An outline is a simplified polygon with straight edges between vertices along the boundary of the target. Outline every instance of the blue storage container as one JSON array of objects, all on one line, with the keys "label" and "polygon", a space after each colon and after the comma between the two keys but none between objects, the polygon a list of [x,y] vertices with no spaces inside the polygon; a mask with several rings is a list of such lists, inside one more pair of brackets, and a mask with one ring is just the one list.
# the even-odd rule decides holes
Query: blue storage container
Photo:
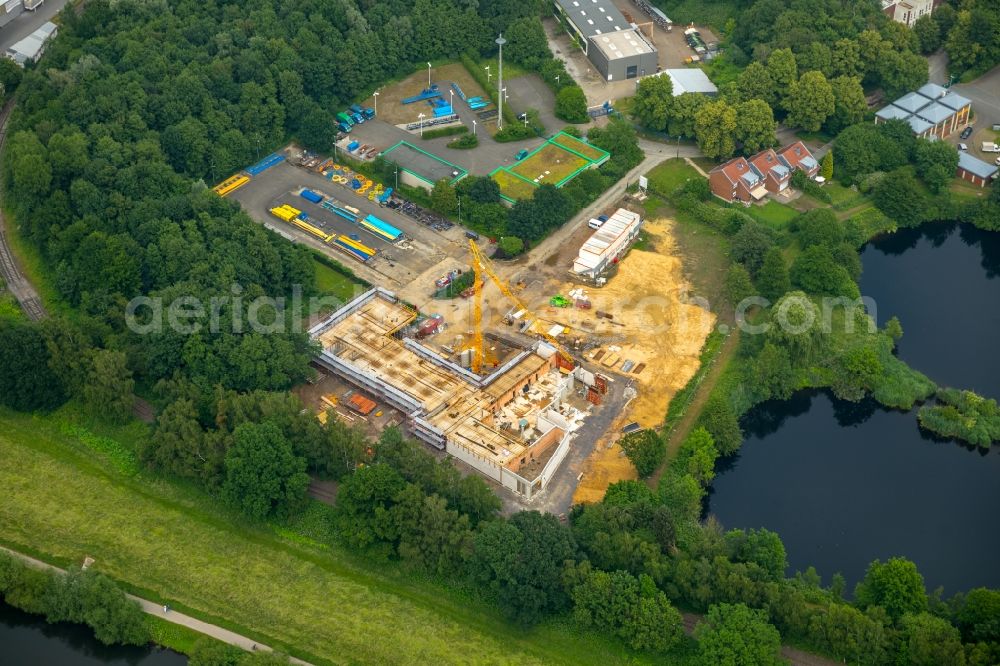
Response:
[{"label": "blue storage container", "polygon": [[320,204],[323,200],[323,196],[315,192],[308,189],[304,189],[300,194],[301,197],[315,204]]}]

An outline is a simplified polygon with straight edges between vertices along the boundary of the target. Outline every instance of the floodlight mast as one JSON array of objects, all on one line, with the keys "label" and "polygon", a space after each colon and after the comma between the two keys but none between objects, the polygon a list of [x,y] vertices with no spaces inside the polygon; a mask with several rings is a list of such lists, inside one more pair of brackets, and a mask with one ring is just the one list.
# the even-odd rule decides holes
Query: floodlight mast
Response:
[{"label": "floodlight mast", "polygon": [[501,32],[499,36],[495,41],[499,48],[499,61],[498,82],[499,104],[497,124],[498,130],[502,129],[503,117],[504,86],[503,85],[502,55],[503,45],[508,42],[503,37]]}]

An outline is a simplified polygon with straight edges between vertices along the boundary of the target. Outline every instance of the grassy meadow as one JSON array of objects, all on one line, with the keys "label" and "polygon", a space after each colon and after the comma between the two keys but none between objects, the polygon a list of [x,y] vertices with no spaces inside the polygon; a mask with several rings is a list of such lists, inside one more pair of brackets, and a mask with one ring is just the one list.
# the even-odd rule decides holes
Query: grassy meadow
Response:
[{"label": "grassy meadow", "polygon": [[[605,664],[626,663],[624,647],[576,631],[570,624],[553,622],[531,630],[511,626],[492,609],[465,592],[435,584],[390,562],[375,563],[303,536],[293,528],[246,524],[212,498],[193,488],[154,477],[139,467],[133,450],[147,434],[141,423],[113,430],[77,421],[72,404],[50,416],[31,416],[0,409],[0,487],[4,487],[4,501],[0,503],[0,543],[64,566],[89,556],[96,559],[96,567],[135,592],[252,637],[314,663],[542,663]],[[189,637],[172,638],[183,644]],[[320,521],[329,513],[319,510]]]}]

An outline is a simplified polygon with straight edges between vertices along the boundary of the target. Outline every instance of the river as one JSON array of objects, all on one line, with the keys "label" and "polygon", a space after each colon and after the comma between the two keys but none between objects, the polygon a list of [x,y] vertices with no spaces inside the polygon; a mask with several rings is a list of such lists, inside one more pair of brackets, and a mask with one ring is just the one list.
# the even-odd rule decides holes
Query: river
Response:
[{"label": "river", "polygon": [[[932,437],[918,430],[915,412],[888,411],[869,400],[856,404],[836,400],[826,393],[801,393],[789,401],[761,404],[743,419],[746,441],[738,454],[721,462],[705,509],[728,527],[765,527],[779,533],[788,550],[789,573],[814,565],[827,583],[834,572],[841,571],[852,588],[872,559],[902,555],[917,563],[929,590],[944,585],[946,595],[978,586],[1000,587],[1000,567],[995,566],[1000,543],[995,517],[1000,501],[1000,446],[986,452]],[[1000,355],[996,348],[1000,327],[1000,237],[966,225],[936,224],[901,232],[869,244],[863,251],[862,293],[875,299],[879,324],[896,314],[905,332],[898,346],[899,357],[941,385],[973,389],[990,397],[1000,398]]]},{"label": "river", "polygon": [[104,646],[96,640],[88,627],[63,623],[53,625],[47,624],[42,617],[27,614],[0,601],[0,662],[6,666],[37,666],[43,664],[66,666],[98,666],[110,664],[124,666],[185,666],[187,658],[177,653],[159,648],[141,647]]}]

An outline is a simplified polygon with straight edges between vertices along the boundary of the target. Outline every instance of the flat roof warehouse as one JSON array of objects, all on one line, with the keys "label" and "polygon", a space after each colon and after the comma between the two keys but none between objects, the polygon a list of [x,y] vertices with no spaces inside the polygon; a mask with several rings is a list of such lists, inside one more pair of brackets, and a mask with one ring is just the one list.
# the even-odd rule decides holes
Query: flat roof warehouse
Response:
[{"label": "flat roof warehouse", "polygon": [[612,2],[605,0],[556,0],[565,13],[586,37],[629,29],[631,25]]}]

